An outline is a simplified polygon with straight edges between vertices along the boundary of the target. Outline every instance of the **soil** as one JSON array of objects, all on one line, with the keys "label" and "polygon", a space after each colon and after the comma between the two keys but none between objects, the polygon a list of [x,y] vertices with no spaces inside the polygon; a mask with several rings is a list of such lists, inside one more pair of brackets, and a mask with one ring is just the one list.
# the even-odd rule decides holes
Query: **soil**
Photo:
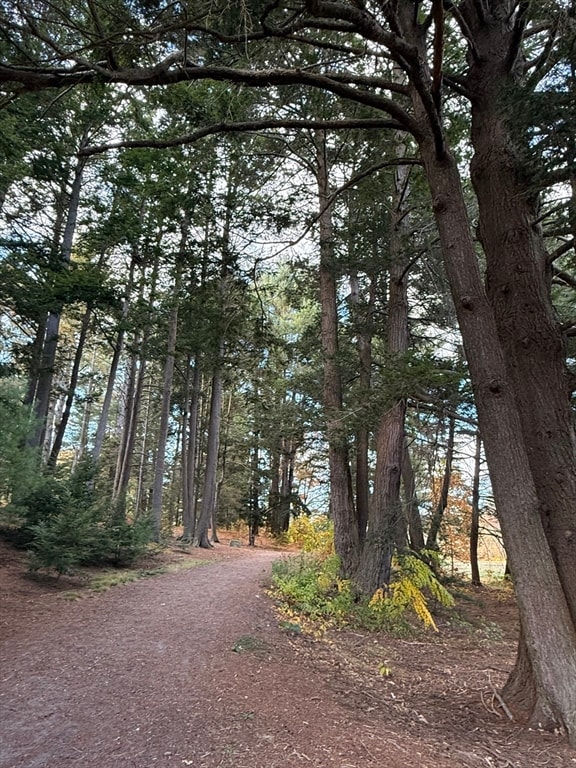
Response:
[{"label": "soil", "polygon": [[311,768],[522,768],[576,766],[576,752],[568,747],[562,736],[532,731],[507,717],[496,695],[514,659],[517,619],[513,599],[506,588],[463,591],[456,611],[445,612],[438,620],[439,632],[404,638],[355,631],[329,632],[319,639],[296,631],[280,619],[266,590],[272,561],[284,554],[268,548],[232,547],[226,542],[209,551],[173,549],[145,565],[151,571],[160,560],[185,565],[193,558],[203,564],[95,592],[79,579],[30,577],[23,556],[0,542],[0,768],[66,768],[73,766],[108,768],[292,768],[303,766]]}]

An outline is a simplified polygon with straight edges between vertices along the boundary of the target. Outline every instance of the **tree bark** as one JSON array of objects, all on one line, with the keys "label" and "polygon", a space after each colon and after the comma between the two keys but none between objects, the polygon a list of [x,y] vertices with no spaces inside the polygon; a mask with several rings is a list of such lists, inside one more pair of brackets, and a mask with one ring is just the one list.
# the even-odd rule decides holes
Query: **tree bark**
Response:
[{"label": "tree bark", "polygon": [[[359,366],[359,376],[360,392],[362,397],[369,398],[371,385],[372,353],[372,316],[375,298],[375,279],[373,274],[370,278],[369,300],[366,307],[361,306],[359,283],[358,276],[356,272],[350,276],[350,302],[353,314],[357,343]],[[363,422],[356,430],[356,509],[360,546],[364,544],[369,514],[370,500],[369,425]]]},{"label": "tree bark", "polygon": [[[575,626],[576,622],[576,452],[569,383],[565,362],[565,339],[553,309],[550,292],[551,270],[541,230],[536,223],[539,215],[539,198],[531,189],[509,127],[512,117],[505,113],[505,94],[515,77],[513,69],[517,62],[510,55],[515,43],[513,29],[507,19],[492,16],[484,22],[470,9],[468,17],[477,39],[479,58],[471,62],[469,80],[472,103],[472,140],[475,154],[471,166],[472,179],[479,206],[479,235],[486,257],[488,294],[495,313],[500,341],[505,352],[508,375],[513,386],[520,415],[523,437],[538,498],[540,515]],[[532,719],[540,722],[551,707],[544,701],[545,693],[537,683],[537,694],[525,690],[535,685],[521,642],[517,667],[505,693],[511,705],[533,704]]]},{"label": "tree bark", "polygon": [[82,319],[79,338],[76,349],[68,388],[64,408],[59,422],[56,428],[56,432],[47,463],[47,466],[51,469],[55,468],[63,442],[66,429],[72,409],[80,372],[81,363],[87,336],[92,316],[92,306],[89,304],[86,308]]},{"label": "tree bark", "polygon": [[[395,548],[405,549],[407,542],[407,523],[403,512],[400,494],[403,461],[404,457],[406,401],[404,397],[390,405],[380,419],[376,437],[376,463],[372,503],[369,515],[368,528],[362,554],[362,561],[353,582],[361,591],[369,595],[390,582],[392,559]],[[407,353],[409,342],[408,313],[408,275],[405,239],[403,235],[406,223],[408,188],[408,172],[406,168],[398,168],[395,173],[394,202],[391,223],[388,311],[386,334],[386,350],[391,360],[400,358]],[[404,144],[398,146],[398,155],[404,155]]]},{"label": "tree bark", "polygon": [[[178,305],[180,289],[180,265],[177,263],[174,285],[173,305],[170,314],[166,359],[164,370],[159,430],[155,461],[151,511],[155,541],[160,541],[162,522],[162,507],[166,459],[165,455],[168,436],[173,377],[174,377],[175,355],[178,326]],[[187,226],[183,226],[181,248],[184,249],[187,236]]]},{"label": "tree bark", "polygon": [[425,548],[424,533],[423,534],[422,520],[420,515],[414,473],[409,448],[405,442],[402,466],[402,479],[404,490],[404,496],[407,513],[408,523],[409,541],[411,549],[417,552],[421,551]]},{"label": "tree bark", "polygon": [[183,488],[183,541],[193,541],[196,521],[195,514],[197,449],[198,439],[198,426],[200,399],[201,377],[200,372],[199,357],[197,356],[194,362],[194,370],[190,395],[187,401],[187,431],[183,429],[183,444],[186,443],[185,459],[182,470]]},{"label": "tree bark", "polygon": [[422,134],[420,145],[423,162],[431,192],[434,213],[440,237],[445,266],[458,318],[470,371],[493,489],[515,585],[519,608],[529,654],[539,687],[548,695],[555,715],[566,730],[572,743],[576,742],[576,652],[576,637],[568,607],[540,519],[538,499],[525,448],[514,392],[509,381],[494,316],[482,284],[456,162],[448,152],[438,153],[438,145],[423,118],[423,107],[418,95],[414,94],[415,110],[421,122]]},{"label": "tree bark", "polygon": [[[210,414],[209,418],[205,473],[200,513],[194,536],[193,545],[204,548],[211,548],[208,533],[214,510],[216,499],[217,471],[219,450],[222,401],[222,374],[218,367],[213,375],[211,391]],[[221,349],[220,358],[223,354]]]},{"label": "tree bark", "polygon": [[[33,446],[45,448],[44,444],[46,435],[47,420],[52,392],[52,385],[58,342],[61,313],[59,309],[49,312],[46,322],[42,351],[35,390],[35,413],[37,421],[37,427],[31,442]],[[80,156],[76,165],[69,195],[63,192],[64,197],[68,197],[67,204],[66,220],[60,246],[60,262],[63,269],[68,268],[71,259],[74,236],[76,228],[86,158]],[[86,136],[81,141],[80,148],[86,145]]]},{"label": "tree bark", "polygon": [[135,258],[133,257],[130,264],[129,273],[126,291],[126,298],[124,299],[119,327],[111,363],[107,379],[107,385],[96,432],[92,454],[93,459],[95,463],[99,462],[108,425],[109,415],[114,393],[117,373],[123,350],[125,331],[124,325],[129,313],[130,297],[134,282]]},{"label": "tree bark", "polygon": [[316,169],[319,203],[320,255],[319,277],[321,316],[321,342],[323,362],[323,401],[325,412],[329,458],[330,502],[334,524],[335,549],[340,559],[343,574],[350,577],[357,571],[360,557],[360,542],[353,496],[346,430],[343,423],[343,403],[339,356],[336,269],[328,164],[326,154],[326,138],[324,132],[318,130],[315,134],[316,160]]}]

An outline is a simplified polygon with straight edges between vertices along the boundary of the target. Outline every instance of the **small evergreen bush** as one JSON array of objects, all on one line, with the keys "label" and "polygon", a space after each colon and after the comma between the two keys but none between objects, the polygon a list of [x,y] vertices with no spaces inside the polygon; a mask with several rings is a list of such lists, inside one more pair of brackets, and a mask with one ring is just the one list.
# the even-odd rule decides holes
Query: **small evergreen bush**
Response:
[{"label": "small evergreen bush", "polygon": [[53,570],[60,574],[72,572],[77,566],[110,564],[118,566],[128,565],[145,552],[151,537],[151,526],[147,520],[140,519],[131,524],[115,511],[110,512],[108,507],[97,498],[94,488],[94,470],[89,462],[83,462],[68,480],[63,480],[53,475],[46,475],[41,484],[26,495],[21,497],[19,503],[23,517],[22,536],[31,551],[31,569]]}]

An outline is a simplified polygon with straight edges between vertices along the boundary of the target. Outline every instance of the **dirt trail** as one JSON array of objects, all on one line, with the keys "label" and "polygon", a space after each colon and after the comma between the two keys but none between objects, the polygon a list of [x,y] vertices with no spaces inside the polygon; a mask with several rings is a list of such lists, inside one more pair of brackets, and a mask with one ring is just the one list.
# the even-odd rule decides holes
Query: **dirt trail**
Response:
[{"label": "dirt trail", "polygon": [[[52,592],[25,579],[19,564],[0,562],[0,598],[6,603],[0,613],[0,768],[184,768],[472,768],[568,768],[576,764],[576,754],[557,738],[528,732],[490,709],[487,680],[502,680],[513,658],[515,630],[513,606],[492,600],[493,618],[506,627],[505,636],[487,637],[486,631],[498,625],[481,623],[481,635],[469,624],[453,627],[447,623],[443,635],[412,642],[347,632],[336,642],[316,643],[302,635],[293,636],[280,629],[264,587],[277,552],[261,549],[232,551],[223,546],[209,556],[226,557],[194,568],[116,587],[101,595],[67,602],[60,588]],[[395,671],[392,678],[381,678],[376,671],[384,653]],[[487,606],[471,604],[485,620]]]},{"label": "dirt trail", "polygon": [[258,550],[240,558],[117,587],[93,599],[62,603],[56,613],[49,612],[31,626],[20,627],[6,638],[0,652],[0,768],[66,768],[70,766],[97,766],[101,768],[146,768],[172,766],[263,768],[335,765],[339,768],[380,765],[377,753],[372,756],[366,743],[375,735],[336,700],[336,696],[306,670],[292,664],[288,639],[277,628],[261,586],[277,553]]}]

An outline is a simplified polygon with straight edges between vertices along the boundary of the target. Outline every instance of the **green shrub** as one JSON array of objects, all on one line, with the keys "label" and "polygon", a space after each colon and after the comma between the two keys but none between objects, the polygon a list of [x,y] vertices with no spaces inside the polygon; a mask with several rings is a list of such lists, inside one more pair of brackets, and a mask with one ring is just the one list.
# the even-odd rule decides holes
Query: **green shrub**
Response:
[{"label": "green shrub", "polygon": [[32,556],[30,566],[32,570],[53,570],[60,574],[69,573],[76,567],[90,562],[99,546],[98,528],[91,510],[77,511],[69,507],[49,516],[44,520],[28,527],[31,537],[30,548]]},{"label": "green shrub", "polygon": [[112,519],[101,529],[102,545],[101,557],[103,561],[118,566],[125,566],[131,564],[146,551],[152,536],[152,526],[150,520],[145,518],[139,518],[131,524],[124,520]]},{"label": "green shrub", "polygon": [[313,554],[277,561],[273,567],[273,581],[277,595],[294,610],[312,619],[327,619],[339,621],[352,609],[353,601],[348,582],[338,577],[339,561],[336,554],[325,558]]},{"label": "green shrub", "polygon": [[427,601],[427,595],[444,605],[451,605],[453,601],[451,596],[439,582],[428,565],[412,555],[399,556],[395,561],[392,582],[386,588],[380,589],[371,597],[355,595],[350,581],[341,578],[339,574],[339,561],[336,555],[327,556],[311,553],[279,561],[273,565],[273,594],[280,603],[280,610],[284,618],[290,620],[319,622],[323,626],[344,624],[371,630],[385,630],[400,634],[406,634],[415,631],[409,617],[415,617],[426,627],[436,629]]},{"label": "green shrub", "polygon": [[23,541],[31,551],[31,568],[53,570],[61,574],[72,572],[77,566],[110,564],[118,566],[129,565],[144,552],[151,537],[151,526],[147,520],[140,519],[131,524],[104,503],[97,499],[94,488],[94,469],[90,462],[82,462],[70,478],[63,480],[51,474],[44,475],[40,484],[20,499],[20,508],[23,519],[21,531]]}]

